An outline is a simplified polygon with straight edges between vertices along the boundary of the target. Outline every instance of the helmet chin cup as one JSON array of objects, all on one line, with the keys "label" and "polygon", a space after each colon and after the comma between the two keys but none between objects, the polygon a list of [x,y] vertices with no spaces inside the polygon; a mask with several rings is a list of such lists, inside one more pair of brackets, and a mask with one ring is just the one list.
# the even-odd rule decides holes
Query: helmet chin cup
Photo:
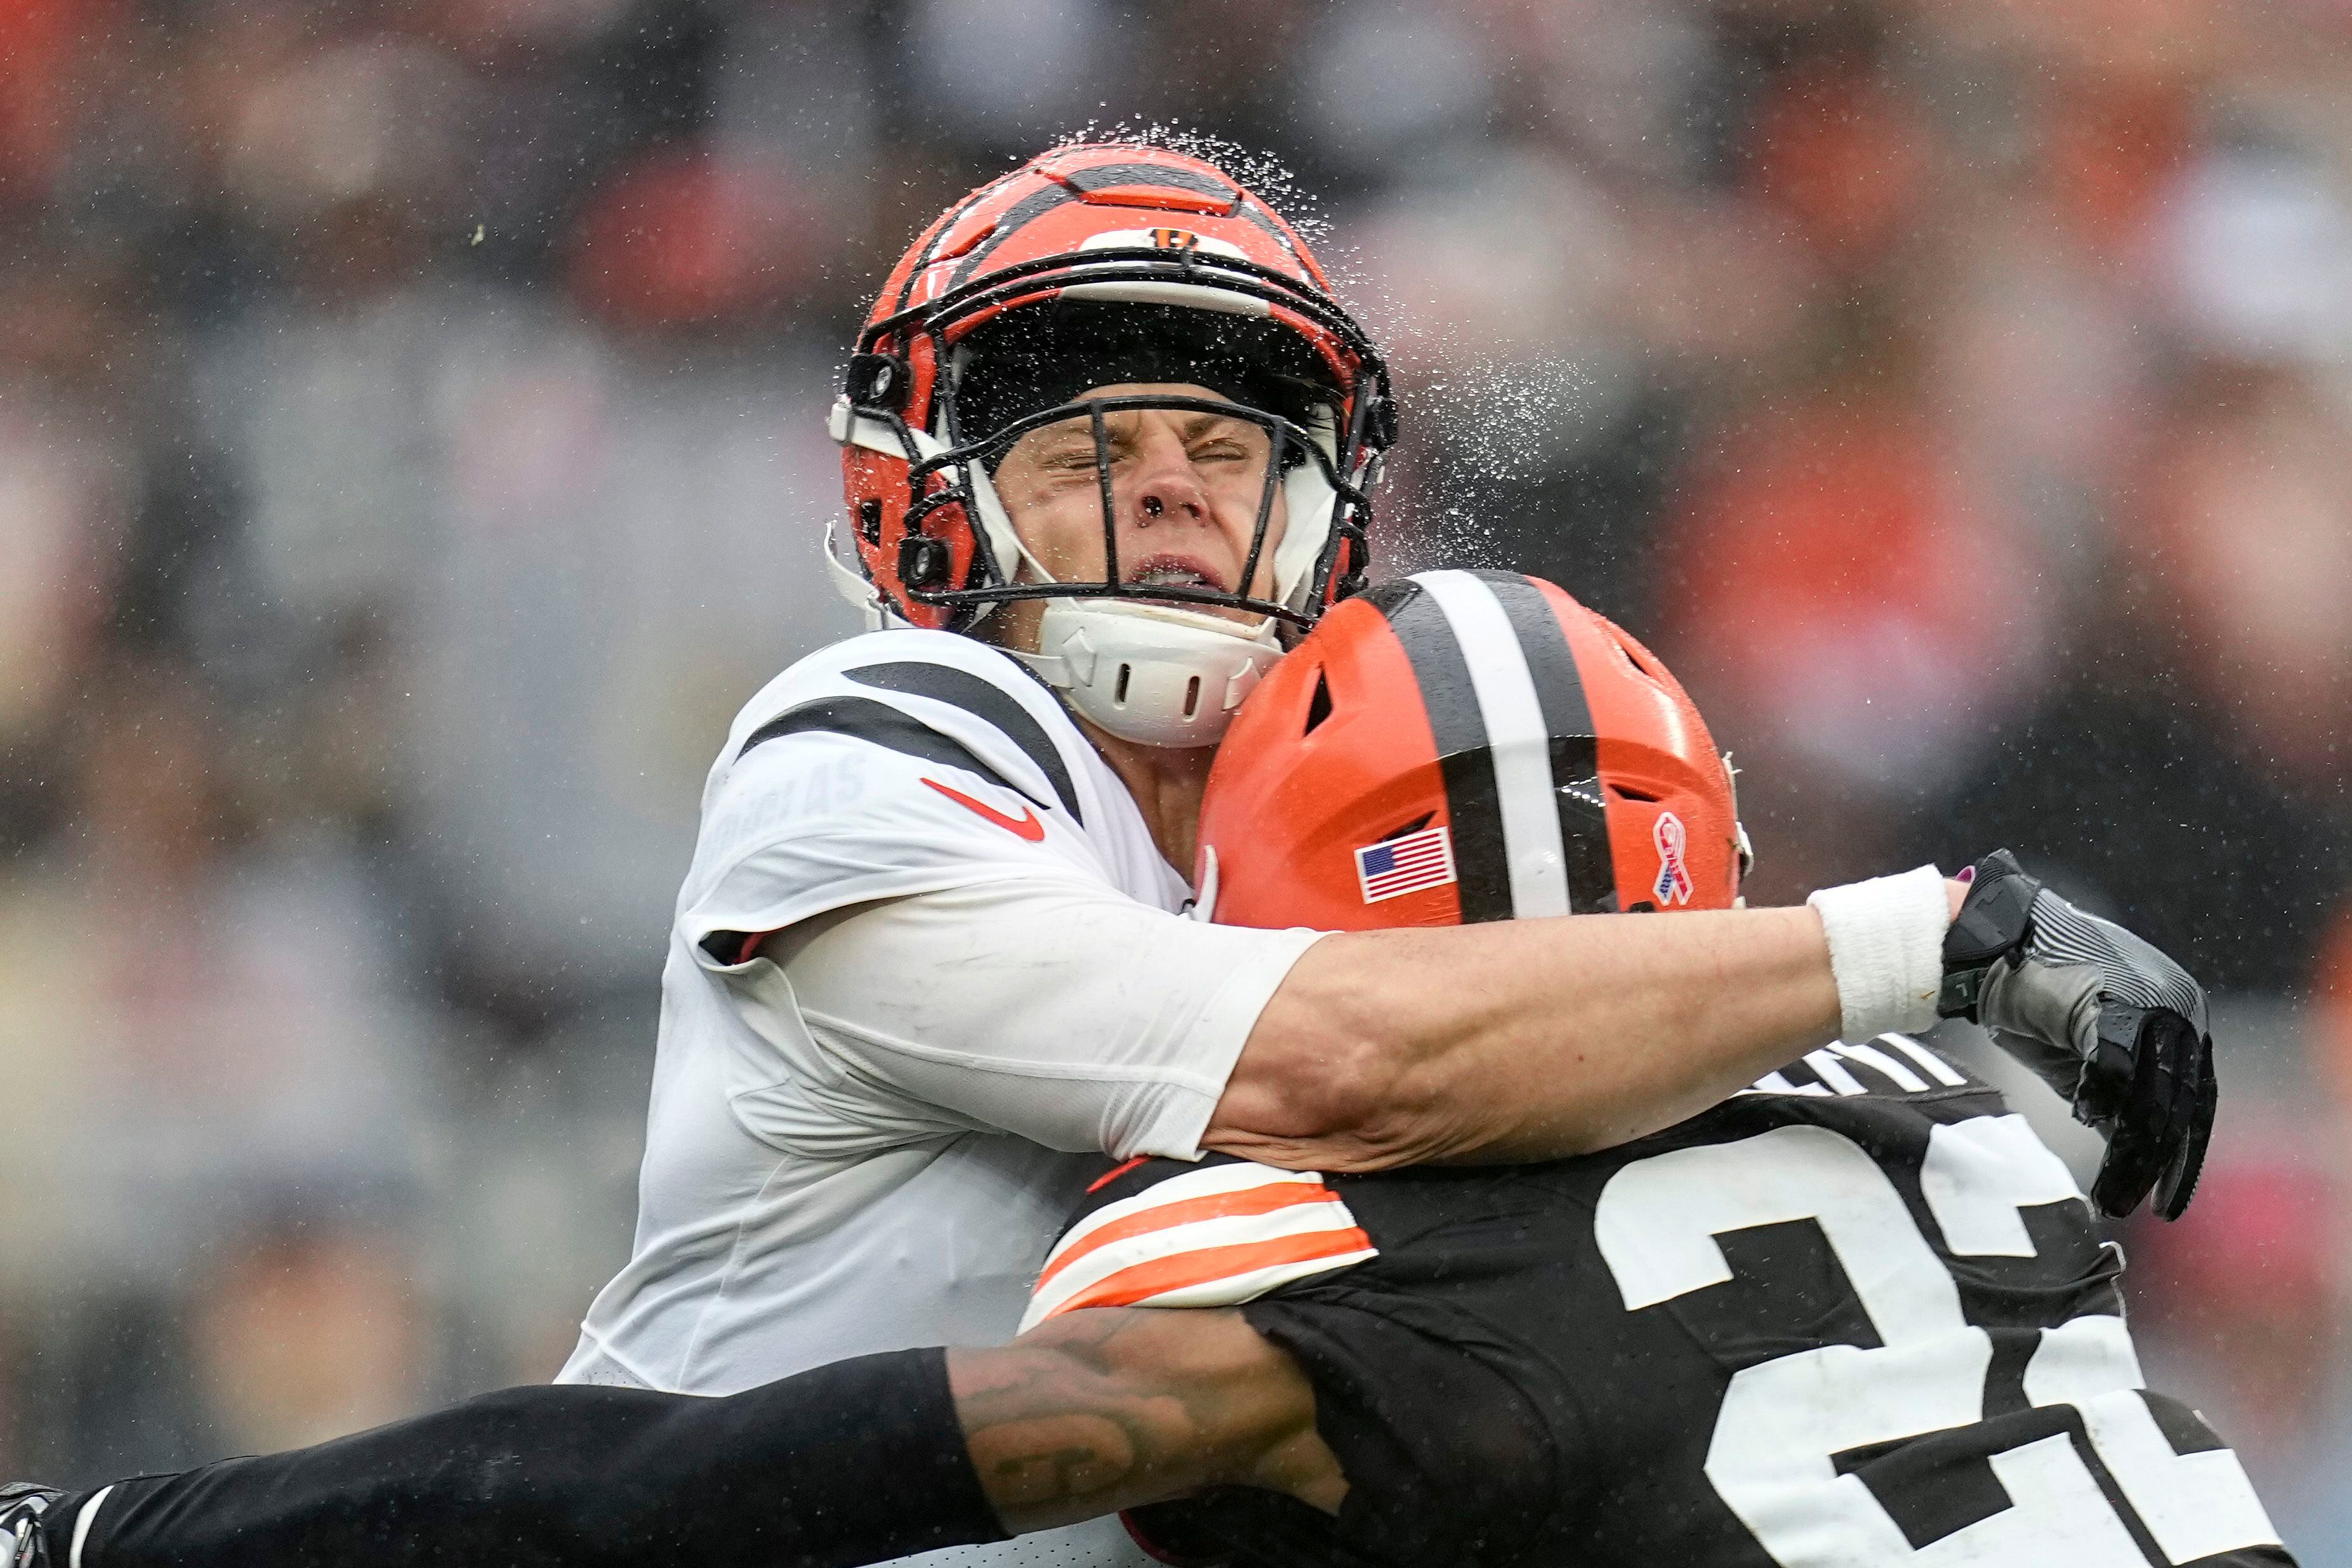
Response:
[{"label": "helmet chin cup", "polygon": [[1087,599],[1047,600],[1040,619],[1038,653],[1017,654],[1065,696],[1075,711],[1108,733],[1133,743],[1169,747],[1198,747],[1216,745],[1243,701],[1283,653],[1270,619],[1254,626],[1172,606]]}]

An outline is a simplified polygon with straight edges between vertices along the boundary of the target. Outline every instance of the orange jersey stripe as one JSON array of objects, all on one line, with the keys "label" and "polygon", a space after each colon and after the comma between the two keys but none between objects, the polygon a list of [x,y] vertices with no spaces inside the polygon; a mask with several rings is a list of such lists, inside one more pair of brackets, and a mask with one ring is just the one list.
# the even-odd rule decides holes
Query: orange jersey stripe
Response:
[{"label": "orange jersey stripe", "polygon": [[1113,1168],[1093,1181],[1086,1190],[1090,1195],[1111,1184],[1121,1176],[1148,1163],[1153,1155],[1138,1155]]},{"label": "orange jersey stripe", "polygon": [[1202,1249],[1177,1257],[1150,1261],[1117,1272],[1059,1306],[1048,1317],[1078,1308],[1127,1305],[1169,1291],[1279,1265],[1372,1249],[1370,1239],[1360,1228],[1342,1231],[1323,1231],[1259,1242]]},{"label": "orange jersey stripe", "polygon": [[1121,1239],[1201,1220],[1267,1213],[1299,1205],[1334,1202],[1335,1195],[1322,1185],[1287,1182],[1181,1200],[1153,1207],[1103,1226],[1083,1236],[1048,1263],[1034,1287],[1041,1290],[1067,1267],[1102,1247]]}]

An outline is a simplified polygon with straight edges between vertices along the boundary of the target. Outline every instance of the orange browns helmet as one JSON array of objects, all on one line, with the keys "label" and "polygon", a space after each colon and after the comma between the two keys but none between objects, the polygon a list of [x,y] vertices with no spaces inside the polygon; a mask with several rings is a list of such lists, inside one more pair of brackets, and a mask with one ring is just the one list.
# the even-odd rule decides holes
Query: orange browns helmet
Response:
[{"label": "orange browns helmet", "polygon": [[1352,929],[1443,925],[1570,913],[1732,907],[1749,858],[1737,814],[1732,771],[1681,685],[1640,643],[1548,581],[1505,573],[1441,570],[1383,584],[1336,609],[1259,685],[1233,723],[1206,787],[1196,884],[1220,924]]},{"label": "orange browns helmet", "polygon": [[[861,333],[831,423],[844,452],[847,523],[869,601],[916,626],[963,632],[997,602],[1022,598],[1150,599],[1178,604],[1237,605],[1300,627],[1362,584],[1369,489],[1394,429],[1385,366],[1368,338],[1331,296],[1324,274],[1298,235],[1262,200],[1207,162],[1158,147],[1079,143],[1050,151],[964,197],[921,235],[889,275]],[[1028,413],[1008,428],[979,428],[957,405],[976,334],[1007,314],[1050,303],[1153,307],[1226,329],[1316,388],[1297,418],[1267,417],[1278,459],[1266,483],[1286,485],[1290,524],[1273,558],[1274,601],[1204,588],[1156,588],[1147,596],[1121,580],[1114,560],[1102,582],[1019,581],[1019,545],[987,478],[994,457],[1024,430],[1087,412],[1073,402]]]}]

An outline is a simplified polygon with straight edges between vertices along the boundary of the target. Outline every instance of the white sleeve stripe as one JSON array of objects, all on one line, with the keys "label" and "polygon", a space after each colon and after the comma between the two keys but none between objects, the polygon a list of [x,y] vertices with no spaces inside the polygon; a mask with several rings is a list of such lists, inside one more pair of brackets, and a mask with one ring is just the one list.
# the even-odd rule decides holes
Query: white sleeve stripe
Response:
[{"label": "white sleeve stripe", "polygon": [[[1881,1074],[1896,1093],[1933,1092],[1937,1084],[1956,1088],[1969,1087],[1972,1082],[1932,1050],[1899,1033],[1889,1032],[1868,1043],[1834,1042],[1801,1059],[1820,1076],[1820,1082],[1794,1083],[1780,1070],[1767,1074],[1734,1095],[1780,1094],[1859,1096],[1875,1092],[1841,1064],[1851,1061]],[[1888,1046],[1918,1065],[1925,1078],[1878,1046]]]},{"label": "white sleeve stripe", "polygon": [[1140,1195],[1105,1206],[1071,1227],[1055,1244],[1044,1261],[1046,1268],[1094,1232],[1159,1207],[1200,1197],[1244,1191],[1284,1183],[1319,1187],[1319,1173],[1289,1171],[1248,1162],[1205,1166],[1160,1181]]},{"label": "white sleeve stripe", "polygon": [[1956,1087],[1964,1085],[1969,1082],[1965,1075],[1956,1071],[1935,1051],[1905,1035],[1891,1032],[1878,1036],[1877,1040],[1895,1048],[1915,1061],[1932,1077],[1944,1085]]},{"label": "white sleeve stripe", "polygon": [[70,1542],[68,1568],[83,1568],[85,1544],[100,1508],[115,1488],[110,1485],[98,1492],[84,1504],[78,1513]]},{"label": "white sleeve stripe", "polygon": [[1827,1049],[1845,1060],[1867,1065],[1879,1072],[1906,1092],[1926,1092],[1930,1086],[1926,1080],[1891,1057],[1869,1045],[1839,1041],[1832,1043]]},{"label": "white sleeve stripe", "polygon": [[1334,1197],[1323,1201],[1293,1206],[1264,1214],[1232,1216],[1178,1224],[1115,1240],[1086,1255],[1038,1287],[1033,1304],[1048,1313],[1071,1298],[1086,1293],[1112,1276],[1142,1265],[1174,1262],[1188,1256],[1223,1249],[1244,1247],[1300,1236],[1359,1230],[1353,1216],[1343,1202]]},{"label": "white sleeve stripe", "polygon": [[1750,1086],[1736,1092],[1736,1095],[1779,1093],[1817,1096],[1827,1096],[1830,1092],[1826,1086],[1819,1083],[1798,1084],[1787,1078],[1783,1071],[1777,1070],[1765,1075]]},{"label": "white sleeve stripe", "polygon": [[1824,1049],[1808,1052],[1802,1060],[1834,1093],[1843,1096],[1859,1096],[1867,1092],[1866,1087],[1843,1067],[1832,1052]]}]

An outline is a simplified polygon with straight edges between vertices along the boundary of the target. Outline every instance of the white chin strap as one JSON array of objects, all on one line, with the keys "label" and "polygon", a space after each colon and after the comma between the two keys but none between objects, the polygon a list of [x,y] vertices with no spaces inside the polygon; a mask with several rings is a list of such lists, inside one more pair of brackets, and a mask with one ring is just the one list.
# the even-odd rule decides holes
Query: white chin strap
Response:
[{"label": "white chin strap", "polygon": [[1220,742],[1236,709],[1282,653],[1271,618],[1252,625],[1166,605],[1080,599],[1046,600],[1041,617],[1037,653],[1015,653],[1086,718],[1112,736],[1139,744],[1173,747],[1211,747]]}]

